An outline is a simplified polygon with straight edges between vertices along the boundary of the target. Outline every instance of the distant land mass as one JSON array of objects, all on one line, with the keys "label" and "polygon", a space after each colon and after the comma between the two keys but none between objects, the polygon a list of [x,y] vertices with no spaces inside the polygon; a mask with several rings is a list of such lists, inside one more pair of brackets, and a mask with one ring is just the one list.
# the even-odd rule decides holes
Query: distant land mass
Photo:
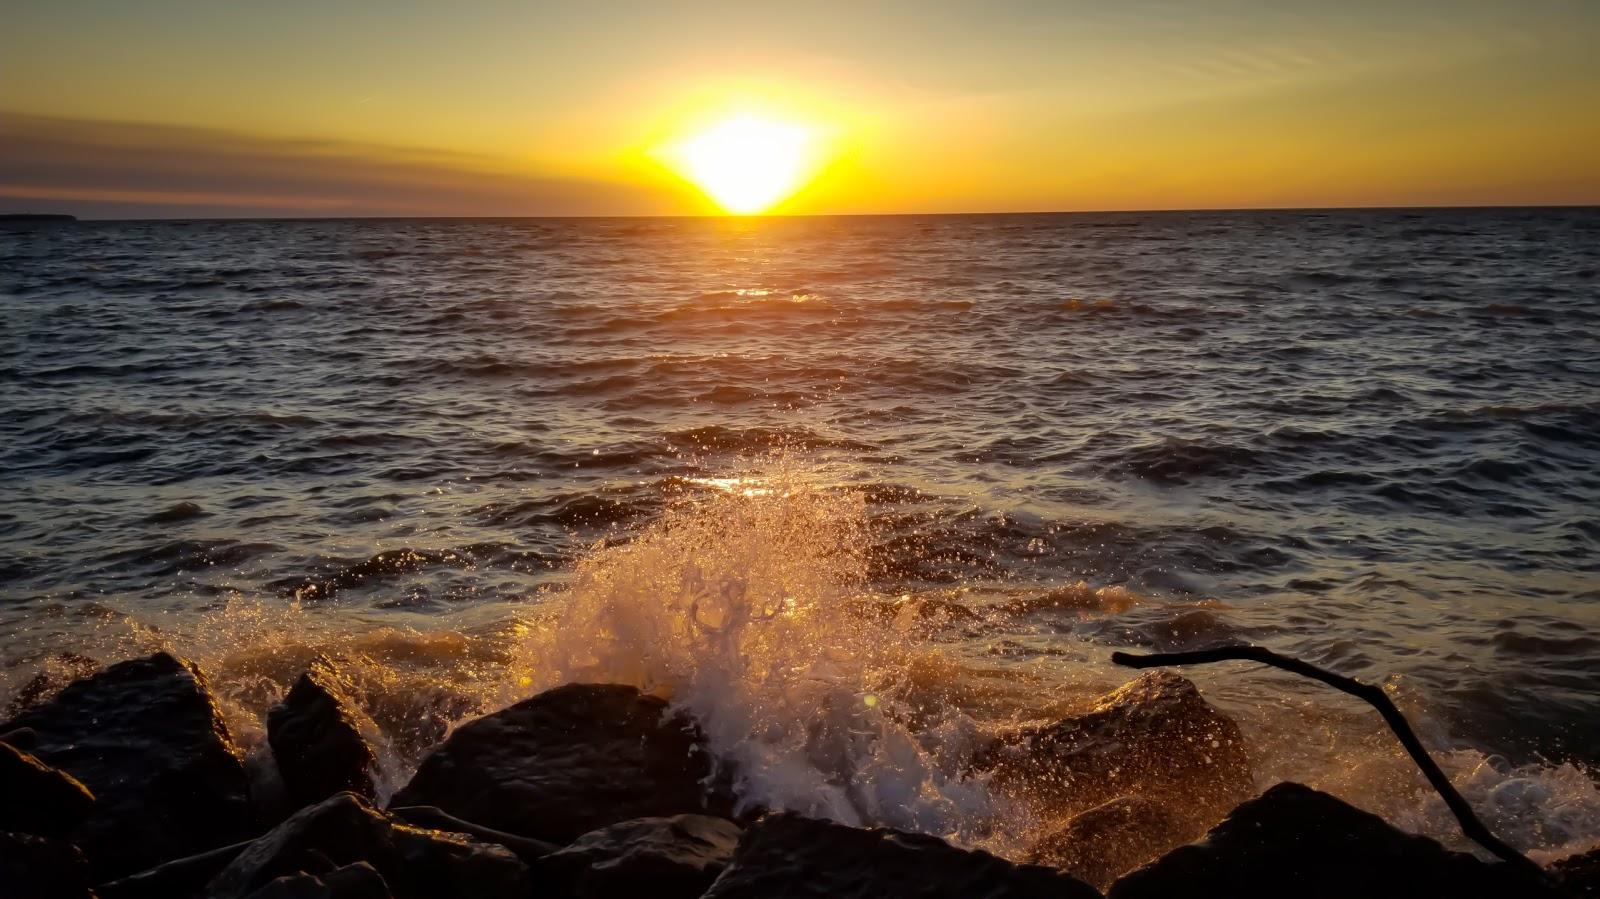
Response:
[{"label": "distant land mass", "polygon": [[7,213],[0,213],[0,221],[41,221],[78,221],[77,217],[72,215],[64,214]]}]

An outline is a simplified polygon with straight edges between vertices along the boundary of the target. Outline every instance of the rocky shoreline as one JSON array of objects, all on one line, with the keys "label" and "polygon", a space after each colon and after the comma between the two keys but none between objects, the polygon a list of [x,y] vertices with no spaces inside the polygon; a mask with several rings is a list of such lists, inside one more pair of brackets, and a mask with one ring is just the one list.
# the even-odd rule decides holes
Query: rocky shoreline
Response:
[{"label": "rocky shoreline", "polygon": [[1600,849],[1535,872],[1453,851],[1316,790],[1289,782],[1257,792],[1241,731],[1187,680],[1169,672],[1145,673],[1073,718],[996,735],[969,760],[969,774],[1047,804],[1055,820],[1018,863],[920,834],[857,828],[787,812],[742,808],[706,749],[696,724],[660,699],[617,684],[567,684],[455,728],[381,809],[365,713],[348,699],[336,663],[319,659],[300,677],[266,719],[270,753],[241,753],[199,667],[162,653],[105,667],[47,698],[24,691],[0,734],[0,897],[278,899],[321,897],[352,899],[694,897],[1109,897],[1600,897]]}]

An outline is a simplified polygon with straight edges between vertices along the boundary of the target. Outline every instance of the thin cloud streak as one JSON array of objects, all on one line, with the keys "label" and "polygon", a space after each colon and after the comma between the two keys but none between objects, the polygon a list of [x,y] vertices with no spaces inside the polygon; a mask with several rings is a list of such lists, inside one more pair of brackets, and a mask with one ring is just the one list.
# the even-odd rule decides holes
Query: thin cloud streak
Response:
[{"label": "thin cloud streak", "polygon": [[655,188],[615,182],[525,175],[493,170],[494,161],[462,154],[338,142],[276,139],[201,128],[64,119],[0,112],[0,211],[63,211],[87,217],[168,217],[292,215],[404,216],[457,215],[612,215],[659,214],[683,211],[682,198]]}]

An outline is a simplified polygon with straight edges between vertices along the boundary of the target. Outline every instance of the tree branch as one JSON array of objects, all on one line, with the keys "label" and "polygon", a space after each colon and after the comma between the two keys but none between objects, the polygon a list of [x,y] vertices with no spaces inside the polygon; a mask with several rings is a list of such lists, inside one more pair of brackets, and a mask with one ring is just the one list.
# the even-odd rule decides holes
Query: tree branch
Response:
[{"label": "tree branch", "polygon": [[1544,877],[1543,869],[1494,835],[1482,822],[1430,755],[1405,718],[1383,689],[1327,670],[1302,660],[1278,654],[1262,647],[1247,645],[1232,645],[1197,651],[1138,655],[1115,651],[1111,658],[1115,664],[1140,669],[1153,667],[1204,664],[1232,660],[1254,661],[1307,677],[1364,700],[1377,709],[1411,757],[1454,815],[1463,833],[1496,856],[1514,865]]}]

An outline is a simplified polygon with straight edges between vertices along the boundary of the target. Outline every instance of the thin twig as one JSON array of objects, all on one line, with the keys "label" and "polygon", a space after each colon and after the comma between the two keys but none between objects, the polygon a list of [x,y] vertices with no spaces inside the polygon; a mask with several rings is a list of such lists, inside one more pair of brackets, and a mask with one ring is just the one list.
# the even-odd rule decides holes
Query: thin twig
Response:
[{"label": "thin twig", "polygon": [[1278,654],[1262,647],[1247,645],[1231,645],[1196,651],[1139,655],[1115,651],[1111,658],[1115,664],[1135,668],[1204,664],[1232,660],[1255,661],[1316,680],[1364,700],[1376,708],[1414,761],[1457,819],[1463,833],[1493,854],[1514,865],[1545,877],[1543,869],[1494,835],[1482,822],[1430,755],[1398,708],[1382,688],[1337,674],[1302,660]]}]

